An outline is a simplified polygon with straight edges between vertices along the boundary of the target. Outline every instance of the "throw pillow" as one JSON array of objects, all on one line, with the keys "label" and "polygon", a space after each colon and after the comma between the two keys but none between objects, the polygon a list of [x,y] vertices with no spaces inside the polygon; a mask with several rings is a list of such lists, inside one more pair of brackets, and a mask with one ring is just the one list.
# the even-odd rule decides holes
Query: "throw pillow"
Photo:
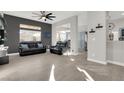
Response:
[{"label": "throw pillow", "polygon": [[39,48],[43,48],[43,44],[39,43],[38,46]]},{"label": "throw pillow", "polygon": [[28,45],[26,44],[21,44],[21,47],[25,49],[28,49]]}]

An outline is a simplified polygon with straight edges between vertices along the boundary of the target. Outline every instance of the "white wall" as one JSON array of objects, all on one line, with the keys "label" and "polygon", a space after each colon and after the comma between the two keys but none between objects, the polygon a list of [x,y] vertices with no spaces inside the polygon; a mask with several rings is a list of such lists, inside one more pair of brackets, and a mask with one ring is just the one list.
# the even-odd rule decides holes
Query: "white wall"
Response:
[{"label": "white wall", "polygon": [[77,40],[78,36],[78,27],[77,29],[78,25],[78,17],[77,16],[73,16],[73,17],[68,18],[56,23],[52,25],[52,45],[55,45],[56,43],[56,27],[59,26],[70,23],[71,27],[70,25],[70,31],[71,31],[70,33],[71,37],[70,35],[71,39],[71,51],[73,55],[74,53],[74,55],[78,53],[78,38]]},{"label": "white wall", "polygon": [[87,11],[82,11],[82,13],[78,15],[78,31],[80,32],[88,30],[87,29]]},{"label": "white wall", "polygon": [[124,53],[124,41],[108,41],[110,42],[106,42],[108,43],[107,48],[108,52],[107,50],[107,60],[112,63],[124,66],[124,55],[123,57]]},{"label": "white wall", "polygon": [[85,33],[87,30],[87,11],[82,11],[82,13],[78,14],[78,50],[79,52],[83,52],[85,49]]},{"label": "white wall", "polygon": [[119,30],[120,28],[124,28],[124,18],[119,18],[121,19],[111,20],[110,21],[110,22],[114,23],[115,26],[113,30],[111,31],[114,32],[118,33],[117,36],[118,34],[117,40],[114,35],[114,39],[115,38],[113,41],[108,40],[107,45],[107,58],[108,62],[115,64],[124,66],[124,56],[123,58],[124,52],[124,41],[119,41],[118,39],[120,36],[119,35]]},{"label": "white wall", "polygon": [[[124,18],[119,18],[121,19],[114,20],[112,21],[111,19],[111,23],[114,23],[115,26],[112,31],[117,33],[118,37],[120,36],[119,30],[121,29],[119,28],[124,28]],[[115,40],[118,40],[115,38],[114,36]]]},{"label": "white wall", "polygon": [[78,51],[78,32],[85,31],[90,31],[90,29],[95,28],[96,28],[97,25],[100,24],[104,27],[100,29],[95,29],[96,31],[96,33],[92,34],[88,34],[88,59],[90,60],[99,62],[104,64],[108,63],[106,61],[106,12],[99,12],[101,11],[97,12],[93,11],[91,12],[81,12],[83,13],[77,16],[73,17],[72,17],[56,23],[52,25],[52,44],[55,45],[56,43],[56,32],[55,30],[56,26],[63,25],[61,24],[71,23],[71,40],[72,40],[71,44],[71,48],[73,48],[70,50],[74,50],[74,53],[77,53]]},{"label": "white wall", "polygon": [[[52,45],[55,45],[56,43],[56,38],[55,34],[56,36],[55,32],[56,33],[55,29],[57,28],[55,28],[58,24],[58,26],[64,24],[69,23],[67,22],[72,22],[70,23],[74,26],[71,26],[72,32],[71,30],[71,35],[72,45],[71,43],[72,47],[72,51],[73,50],[76,52],[74,53],[78,53],[79,50],[81,46],[80,45],[81,41],[80,38],[81,40],[79,33],[82,32],[86,31],[87,29],[87,11],[83,11],[81,12],[78,14],[77,14],[76,18],[72,17],[66,19],[56,23],[52,25]],[[82,39],[83,41],[82,42],[83,45],[82,46],[84,47],[84,38],[83,40],[84,37],[83,35]],[[73,30],[76,29],[75,31]],[[72,20],[74,21],[71,21]]]},{"label": "white wall", "polygon": [[[108,63],[106,61],[106,12],[102,11],[101,12],[99,11],[96,12],[94,11],[90,12],[88,12],[88,30],[89,32],[92,28],[97,32],[93,33],[88,33],[88,60],[89,60],[102,63],[104,64]],[[103,27],[104,28],[96,29],[96,26],[99,24],[101,24]]]}]

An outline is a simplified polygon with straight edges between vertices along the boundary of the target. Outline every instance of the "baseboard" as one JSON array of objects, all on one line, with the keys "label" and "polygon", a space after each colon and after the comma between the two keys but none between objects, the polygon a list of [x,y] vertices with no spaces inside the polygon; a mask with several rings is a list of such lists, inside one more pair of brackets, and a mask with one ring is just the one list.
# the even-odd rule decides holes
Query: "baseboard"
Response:
[{"label": "baseboard", "polygon": [[6,54],[9,56],[19,55],[19,53],[9,53],[11,54]]},{"label": "baseboard", "polygon": [[124,66],[124,63],[119,62],[115,61],[107,60],[107,62],[113,64],[121,66]]},{"label": "baseboard", "polygon": [[88,58],[86,59],[89,61],[94,62],[106,65],[107,63],[108,62],[96,60]]}]

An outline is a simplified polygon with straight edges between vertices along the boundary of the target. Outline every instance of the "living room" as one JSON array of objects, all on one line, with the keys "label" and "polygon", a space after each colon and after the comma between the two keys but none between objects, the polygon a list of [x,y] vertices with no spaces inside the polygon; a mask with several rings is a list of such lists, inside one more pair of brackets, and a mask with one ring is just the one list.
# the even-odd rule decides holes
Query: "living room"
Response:
[{"label": "living room", "polygon": [[124,0],[70,0],[7,0],[1,0],[0,5],[0,92],[3,93],[53,93],[80,93],[84,92],[89,93],[100,93],[98,92],[106,93],[110,92],[115,93],[123,93],[124,79],[124,56],[124,43],[123,45],[124,37]]},{"label": "living room", "polygon": [[[17,65],[17,63],[22,63],[26,65],[25,61],[26,62],[30,62],[30,59],[32,59],[32,62],[37,61],[34,63],[38,64],[36,66],[43,66],[44,64],[50,64],[43,69],[50,68],[53,64],[51,61],[51,63],[45,61],[43,64],[43,65],[39,64],[40,61],[47,59],[51,59],[49,58],[53,57],[52,60],[49,60],[54,62],[54,57],[56,58],[57,57],[59,59],[55,60],[56,61],[61,59],[61,57],[66,61],[64,62],[68,61],[62,57],[67,57],[67,59],[70,53],[73,57],[73,55],[77,55],[77,47],[75,44],[77,39],[74,39],[75,33],[77,32],[70,32],[68,26],[64,27],[60,25],[61,26],[57,29],[60,30],[59,36],[57,39],[52,36],[52,31],[55,26],[53,28],[52,26],[54,19],[54,17],[52,21],[48,19],[46,20],[48,21],[42,20],[44,19],[39,20],[38,16],[43,13],[48,14],[50,14],[52,17],[55,15],[51,15],[52,14],[54,14],[54,10],[52,13],[47,11],[33,11],[31,12],[27,11],[21,12],[23,11],[17,11],[13,12],[7,11],[2,11],[1,14],[1,20],[4,21],[0,23],[5,25],[0,26],[2,27],[0,28],[4,30],[1,35],[5,36],[1,38],[1,50],[4,50],[2,51],[1,52],[1,66],[4,68],[0,70],[2,71],[6,69],[9,69],[15,72],[16,70],[17,72],[14,76],[10,77],[3,75],[3,77],[1,77],[1,80],[45,80],[49,80],[50,76],[44,77],[46,76],[42,75],[42,77],[35,75],[33,76],[37,76],[30,79],[30,75],[26,73],[24,72],[27,70],[25,70],[21,72],[19,76],[15,75],[21,70],[17,69],[19,68],[18,66],[13,68],[11,66]],[[73,31],[77,31],[77,24],[75,23],[77,20],[76,14],[82,12],[56,12],[56,20],[58,20],[54,22],[60,22],[61,20],[68,19],[68,22],[75,27],[73,30]],[[50,74],[51,70],[50,70],[45,73],[44,71],[43,74],[49,74]],[[65,13],[65,17],[59,16],[63,13]],[[75,60],[70,55],[69,60]],[[42,73],[38,71],[40,71],[40,67],[39,70],[37,67],[38,72],[34,74]],[[26,74],[21,76],[21,73],[25,73]],[[6,72],[10,74],[8,75],[13,74],[10,72]],[[57,80],[65,79],[61,77],[61,78]],[[38,59],[36,60],[35,61],[35,56]],[[53,40],[58,40],[56,41],[55,41],[52,43]],[[27,16],[30,18],[25,18]],[[55,33],[56,35],[59,33]],[[69,34],[73,34],[73,38],[72,35]],[[41,59],[39,58],[44,57]],[[22,67],[24,66],[25,67],[23,64]],[[28,79],[27,76],[27,74],[28,75]],[[65,32],[67,33],[62,33]],[[60,46],[62,47],[57,47]],[[72,80],[74,79],[69,79]],[[72,19],[72,23],[71,21]],[[68,37],[67,35],[68,33]],[[71,38],[71,42],[70,40]]]},{"label": "living room", "polygon": [[[108,50],[108,42],[110,43],[112,37],[109,36],[108,30],[108,26],[105,26],[109,23],[108,20],[110,21],[107,16],[113,16],[112,11],[108,12],[104,11],[50,11],[1,11],[1,40],[0,45],[1,43],[0,66],[0,74],[1,72],[0,80],[11,81],[52,81],[50,80],[59,81],[105,81],[124,80],[124,75],[120,73],[122,73],[124,69],[123,66],[123,56],[120,60],[112,59],[113,51]],[[115,72],[119,74],[119,76],[115,74]],[[121,53],[117,54],[120,55]],[[114,67],[114,72],[113,70]]]}]

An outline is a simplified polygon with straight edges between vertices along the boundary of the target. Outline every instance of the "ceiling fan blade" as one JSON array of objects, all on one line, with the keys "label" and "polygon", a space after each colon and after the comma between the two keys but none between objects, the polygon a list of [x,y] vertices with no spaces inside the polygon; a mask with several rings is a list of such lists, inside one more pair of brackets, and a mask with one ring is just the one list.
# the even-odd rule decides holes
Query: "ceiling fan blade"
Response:
[{"label": "ceiling fan blade", "polygon": [[51,13],[50,13],[45,16],[49,16],[53,14]]},{"label": "ceiling fan blade", "polygon": [[56,16],[47,16],[50,18],[56,18]]},{"label": "ceiling fan blade", "polygon": [[37,15],[38,16],[31,16],[34,17],[41,17]]},{"label": "ceiling fan blade", "polygon": [[32,12],[32,14],[41,16],[41,14],[36,13]]},{"label": "ceiling fan blade", "polygon": [[42,19],[42,18],[41,16],[38,20]]},{"label": "ceiling fan blade", "polygon": [[52,20],[54,19],[48,18],[46,19]]}]

